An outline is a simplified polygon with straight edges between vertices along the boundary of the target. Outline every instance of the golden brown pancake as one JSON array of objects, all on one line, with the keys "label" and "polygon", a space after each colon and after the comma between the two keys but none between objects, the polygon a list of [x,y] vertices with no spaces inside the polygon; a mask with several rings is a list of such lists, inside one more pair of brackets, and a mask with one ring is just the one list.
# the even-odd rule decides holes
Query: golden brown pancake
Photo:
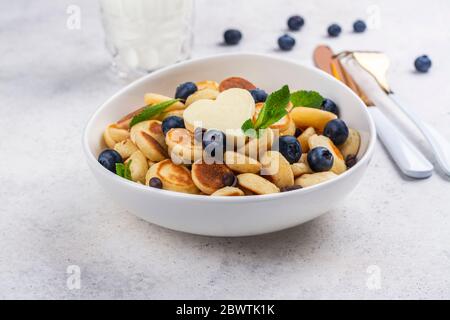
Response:
[{"label": "golden brown pancake", "polygon": [[160,179],[163,185],[163,189],[168,190],[187,193],[194,194],[198,194],[199,192],[192,179],[190,171],[186,167],[182,165],[178,165],[174,164],[171,160],[167,159],[155,164],[151,167],[147,173],[145,181],[147,185],[152,177],[156,177]]},{"label": "golden brown pancake", "polygon": [[239,189],[240,188],[225,186],[227,187],[222,188],[210,195],[213,196],[243,196],[245,195],[243,191]]},{"label": "golden brown pancake", "polygon": [[243,89],[250,90],[256,89],[256,86],[247,80],[240,77],[232,77],[225,79],[221,82],[219,86],[219,90],[220,92],[233,88],[239,88]]},{"label": "golden brown pancake", "polygon": [[137,146],[148,159],[155,162],[159,162],[169,157],[166,151],[152,136],[147,133],[143,131],[139,131],[135,136],[135,141]]},{"label": "golden brown pancake", "polygon": [[211,194],[220,189],[225,187],[222,180],[224,174],[233,172],[225,165],[213,163],[214,164],[207,164],[199,160],[192,165],[192,178],[196,186],[203,192],[207,194]]}]

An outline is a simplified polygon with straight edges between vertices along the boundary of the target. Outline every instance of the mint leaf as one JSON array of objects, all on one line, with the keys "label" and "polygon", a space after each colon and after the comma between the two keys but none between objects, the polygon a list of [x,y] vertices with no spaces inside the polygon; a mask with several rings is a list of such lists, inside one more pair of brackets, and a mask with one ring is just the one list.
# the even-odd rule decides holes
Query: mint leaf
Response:
[{"label": "mint leaf", "polygon": [[293,107],[297,107],[299,106],[313,108],[320,108],[322,104],[323,100],[323,98],[318,92],[314,91],[299,90],[291,94],[290,100],[293,105]]},{"label": "mint leaf", "polygon": [[130,166],[132,161],[131,160],[124,164],[122,163],[116,163],[116,174],[122,177],[123,178],[130,180],[132,180],[131,175]]},{"label": "mint leaf", "polygon": [[251,119],[249,119],[245,121],[241,127],[241,128],[244,132],[251,129],[254,129],[254,125]]},{"label": "mint leaf", "polygon": [[140,113],[138,115],[134,116],[130,124],[130,128],[131,127],[137,124],[137,123],[152,119],[153,118],[158,115],[170,106],[179,101],[179,99],[172,99],[160,103],[158,104],[148,106]]},{"label": "mint leaf", "polygon": [[259,137],[259,130],[267,128],[278,121],[287,114],[286,106],[289,102],[290,98],[290,94],[289,87],[286,85],[280,89],[272,93],[267,97],[266,101],[263,106],[259,113],[254,125],[250,118],[243,123],[242,128],[244,132],[249,129],[255,129]]}]

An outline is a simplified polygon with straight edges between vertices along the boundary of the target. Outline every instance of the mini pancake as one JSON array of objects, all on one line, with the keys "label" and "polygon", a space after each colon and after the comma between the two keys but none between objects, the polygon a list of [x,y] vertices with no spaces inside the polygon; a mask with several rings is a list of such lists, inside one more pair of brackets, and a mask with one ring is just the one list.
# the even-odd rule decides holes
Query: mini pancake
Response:
[{"label": "mini pancake", "polygon": [[224,174],[233,172],[225,165],[213,163],[214,164],[206,164],[200,160],[195,162],[192,166],[192,178],[196,186],[203,192],[207,194],[211,194],[220,189],[225,187],[222,180]]},{"label": "mini pancake", "polygon": [[207,89],[211,89],[219,91],[219,84],[215,81],[210,80],[206,80],[204,81],[196,82],[197,89],[200,91],[200,90]]},{"label": "mini pancake", "polygon": [[134,116],[135,116],[142,112],[146,107],[146,106],[142,107],[141,107],[134,111],[128,114],[119,120],[117,121],[117,125],[119,128],[129,130],[130,128],[130,124]]},{"label": "mini pancake", "polygon": [[159,162],[169,157],[165,149],[150,135],[146,132],[140,130],[135,136],[136,145],[149,160],[156,162]]},{"label": "mini pancake", "polygon": [[303,131],[297,139],[299,142],[300,143],[302,152],[305,153],[309,151],[309,149],[308,138],[317,133],[313,127],[308,127],[307,129]]},{"label": "mini pancake", "polygon": [[360,144],[361,138],[360,140],[360,135],[358,131],[351,128],[349,128],[349,133],[348,137],[345,142],[341,145],[340,144],[339,149],[343,157],[343,159],[347,159],[348,156],[356,156],[359,150]]},{"label": "mini pancake", "polygon": [[130,156],[126,162],[128,164],[131,160],[130,168],[131,176],[133,181],[138,182],[144,182],[146,173],[148,170],[148,165],[147,160],[143,153],[141,151],[137,150]]},{"label": "mini pancake", "polygon": [[310,186],[315,185],[320,183],[334,178],[338,176],[337,175],[330,171],[326,171],[328,172],[319,172],[311,174],[305,174],[301,176],[295,180],[295,185],[299,185],[304,188]]},{"label": "mini pancake", "polygon": [[294,178],[298,178],[300,176],[304,174],[308,174],[313,173],[313,172],[307,163],[294,163],[292,164],[291,165],[291,169],[293,173],[294,177]]},{"label": "mini pancake", "polygon": [[[287,130],[289,128],[291,119],[289,115],[290,114],[287,114],[275,123],[270,126],[270,128],[274,130],[278,130],[280,132]],[[255,122],[264,104],[265,103],[257,103],[255,106],[255,112],[253,116],[253,122]],[[294,127],[295,128],[295,123],[293,123]],[[295,129],[294,130],[295,133]]]},{"label": "mini pancake", "polygon": [[186,107],[187,107],[196,101],[197,101],[201,99],[215,100],[219,94],[219,90],[212,89],[206,88],[208,89],[199,90],[192,94],[187,98],[185,103]]},{"label": "mini pancake", "polygon": [[291,168],[289,163],[283,156],[280,152],[276,151],[267,151],[261,158],[262,169],[261,174],[270,181],[274,183],[277,187],[281,188],[291,186],[294,184],[294,176]]},{"label": "mini pancake", "polygon": [[117,143],[122,141],[128,139],[130,135],[128,131],[129,130],[119,128],[116,124],[110,124],[105,130],[103,136],[105,142],[108,147],[112,149],[116,144]]},{"label": "mini pancake", "polygon": [[171,160],[167,159],[153,165],[148,171],[145,177],[145,181],[147,185],[152,177],[156,177],[160,179],[162,183],[164,190],[169,190],[179,192],[194,194],[198,194],[199,192],[192,179],[190,171],[183,165],[178,165],[174,164]]},{"label": "mini pancake", "polygon": [[[144,98],[146,105],[153,105],[161,103],[170,100],[174,99],[163,95],[162,95],[154,93],[145,93]],[[176,110],[185,109],[186,107],[182,102],[178,101],[171,105],[165,109],[165,112]]]},{"label": "mini pancake", "polygon": [[211,196],[244,196],[244,192],[241,190],[239,188],[226,186],[226,187],[220,189],[211,194]]},{"label": "mini pancake", "polygon": [[337,174],[340,174],[346,171],[347,167],[344,159],[340,151],[333,143],[328,137],[321,135],[312,135],[308,140],[309,148],[312,149],[319,146],[327,148],[333,155],[334,160],[332,165],[331,171]]},{"label": "mini pancake", "polygon": [[246,155],[252,158],[257,159],[260,154],[264,153],[268,150],[270,150],[273,144],[275,139],[275,135],[273,130],[267,127],[261,134],[259,138],[253,138],[249,139],[247,143],[242,147],[238,147],[238,152]]},{"label": "mini pancake", "polygon": [[289,116],[289,122],[288,126],[284,131],[280,131],[280,136],[293,136],[295,135],[296,127],[294,122]]},{"label": "mini pancake", "polygon": [[138,150],[137,146],[129,139],[125,139],[127,140],[124,140],[115,144],[114,149],[114,150],[118,152],[124,160],[129,158],[134,152]]},{"label": "mini pancake", "polygon": [[260,162],[243,154],[232,151],[226,151],[224,154],[224,160],[226,165],[232,170],[241,173],[258,173],[261,169],[262,166]]},{"label": "mini pancake", "polygon": [[291,117],[294,121],[297,127],[301,128],[314,127],[317,131],[322,132],[325,126],[328,122],[332,120],[337,119],[337,116],[333,113],[326,111],[314,108],[302,107],[296,107],[289,113]]},{"label": "mini pancake", "polygon": [[280,190],[276,185],[260,176],[252,173],[244,173],[237,176],[238,181],[239,185],[255,194],[260,195],[265,194],[278,193]]},{"label": "mini pancake", "polygon": [[231,88],[239,88],[243,89],[250,90],[256,89],[256,86],[247,80],[240,77],[231,77],[226,79],[225,79],[220,83],[219,87],[219,91],[221,92],[227,90]]},{"label": "mini pancake", "polygon": [[174,163],[179,164],[183,163],[186,164],[190,164],[194,162],[198,159],[202,158],[202,142],[195,143],[194,136],[191,132],[186,129],[182,128],[173,128],[167,132],[165,140],[169,151],[169,155]]},{"label": "mini pancake", "polygon": [[146,121],[140,122],[133,126],[130,130],[130,138],[135,144],[136,142],[136,134],[141,131],[145,132],[153,138],[166,150],[167,150],[167,146],[165,142],[165,138],[163,133],[162,130],[162,125],[161,121],[155,120],[148,120]]}]

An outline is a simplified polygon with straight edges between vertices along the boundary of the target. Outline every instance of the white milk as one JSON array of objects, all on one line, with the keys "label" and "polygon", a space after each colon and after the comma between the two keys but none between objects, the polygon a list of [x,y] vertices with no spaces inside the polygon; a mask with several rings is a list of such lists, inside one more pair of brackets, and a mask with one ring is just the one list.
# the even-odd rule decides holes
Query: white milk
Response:
[{"label": "white milk", "polygon": [[100,0],[102,12],[102,18],[106,36],[106,44],[114,59],[115,66],[123,76],[129,76],[130,74],[148,72],[184,59],[189,58],[192,40],[192,28],[193,0]]}]

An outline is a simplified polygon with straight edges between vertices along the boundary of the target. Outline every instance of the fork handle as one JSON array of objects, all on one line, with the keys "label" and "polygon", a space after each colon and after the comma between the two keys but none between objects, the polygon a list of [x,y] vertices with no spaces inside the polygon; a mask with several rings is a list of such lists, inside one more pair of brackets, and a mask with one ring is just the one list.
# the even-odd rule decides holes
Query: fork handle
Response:
[{"label": "fork handle", "polygon": [[400,132],[398,128],[394,126],[390,120],[383,115],[377,107],[369,107],[368,109],[376,126],[378,136],[399,168],[406,176],[418,179],[431,177],[432,173],[434,167],[411,142]]},{"label": "fork handle", "polygon": [[450,144],[447,139],[443,136],[431,126],[424,122],[421,118],[413,109],[404,107],[400,102],[399,104],[397,97],[392,93],[388,95],[394,103],[402,110],[404,114],[408,116],[411,121],[413,122],[423,135],[431,147],[438,163],[441,168],[446,175],[450,176]]}]

